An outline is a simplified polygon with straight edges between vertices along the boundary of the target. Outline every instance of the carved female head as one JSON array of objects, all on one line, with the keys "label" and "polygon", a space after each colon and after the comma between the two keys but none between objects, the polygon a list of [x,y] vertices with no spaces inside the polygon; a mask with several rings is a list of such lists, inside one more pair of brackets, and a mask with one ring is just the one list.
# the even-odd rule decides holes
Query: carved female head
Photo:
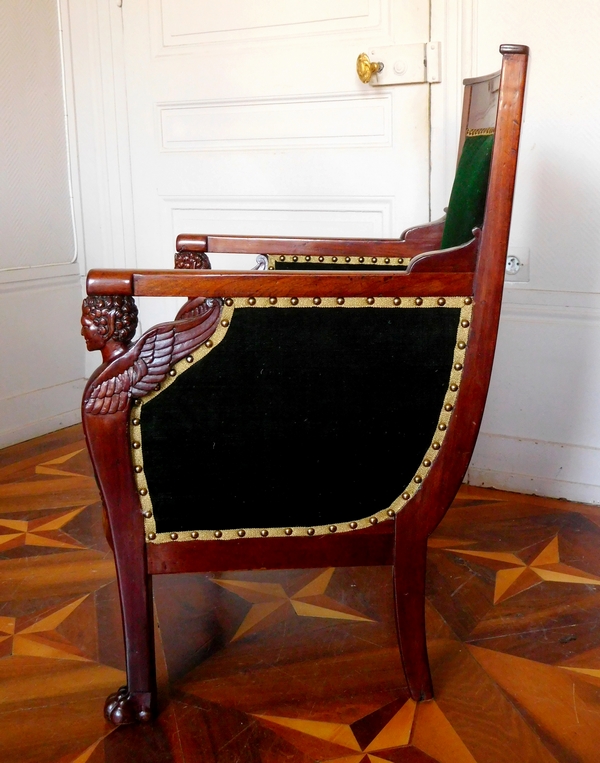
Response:
[{"label": "carved female head", "polygon": [[81,321],[82,327],[81,335],[85,338],[87,350],[102,350],[110,340],[124,346],[128,344],[135,334],[138,321],[137,317],[138,311],[133,298],[129,296],[89,296],[83,300]]}]

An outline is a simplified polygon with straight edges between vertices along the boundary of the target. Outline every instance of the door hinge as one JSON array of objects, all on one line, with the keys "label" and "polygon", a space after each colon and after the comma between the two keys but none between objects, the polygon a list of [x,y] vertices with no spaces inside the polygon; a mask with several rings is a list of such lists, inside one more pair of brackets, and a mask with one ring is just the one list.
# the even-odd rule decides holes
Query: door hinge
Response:
[{"label": "door hinge", "polygon": [[429,42],[372,48],[368,51],[370,59],[383,65],[380,70],[371,77],[369,84],[373,86],[384,86],[402,84],[425,83],[425,82],[434,83],[441,81],[440,61],[440,50],[441,44],[437,42]]}]

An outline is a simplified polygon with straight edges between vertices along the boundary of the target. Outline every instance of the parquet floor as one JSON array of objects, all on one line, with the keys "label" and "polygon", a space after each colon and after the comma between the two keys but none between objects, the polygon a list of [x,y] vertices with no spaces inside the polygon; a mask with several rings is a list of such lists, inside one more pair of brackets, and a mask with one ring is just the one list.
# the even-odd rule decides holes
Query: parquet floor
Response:
[{"label": "parquet floor", "polygon": [[428,590],[428,631],[436,701],[415,706],[403,687],[393,625],[390,569],[382,567],[159,577],[155,587],[162,712],[152,726],[112,728],[102,720],[104,696],[124,682],[122,642],[112,559],[103,536],[100,506],[79,426],[0,452],[0,760],[4,763],[167,763],[311,763],[432,763],[594,763],[600,760],[600,508],[465,487],[430,543]]}]

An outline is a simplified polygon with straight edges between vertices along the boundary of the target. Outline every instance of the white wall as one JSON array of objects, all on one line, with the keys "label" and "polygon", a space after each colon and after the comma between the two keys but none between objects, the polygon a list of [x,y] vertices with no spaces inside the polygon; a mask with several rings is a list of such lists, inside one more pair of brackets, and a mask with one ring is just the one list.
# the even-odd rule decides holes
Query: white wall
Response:
[{"label": "white wall", "polygon": [[[498,45],[504,42],[529,44],[532,52],[511,244],[520,255],[529,252],[529,280],[507,285],[494,376],[482,431],[467,478],[472,483],[600,503],[600,407],[596,403],[600,369],[600,265],[597,261],[600,222],[600,150],[595,139],[600,123],[600,57],[597,50],[600,7],[596,0],[519,0],[432,0],[432,39],[443,41],[444,66],[442,84],[433,88],[432,214],[437,217],[447,200],[458,131],[460,78],[495,71],[499,66]],[[72,81],[76,96],[85,256],[81,271],[94,266],[132,266],[135,262],[122,51],[120,12],[116,2],[80,0],[71,4],[72,53],[75,64]],[[89,369],[98,360],[90,356]]]},{"label": "white wall", "polygon": [[479,74],[497,68],[497,46],[503,42],[528,44],[532,50],[510,246],[529,252],[529,282],[507,284],[493,380],[481,434],[467,478],[470,483],[600,503],[600,210],[600,58],[597,45],[600,26],[600,4],[595,0],[568,3],[563,0],[476,0],[475,62]]},{"label": "white wall", "polygon": [[0,447],[60,428],[78,420],[83,377],[83,360],[78,325],[80,309],[80,289],[73,215],[66,119],[67,99],[63,86],[60,7],[57,0],[6,0],[0,4],[0,101],[2,108],[0,141]]}]

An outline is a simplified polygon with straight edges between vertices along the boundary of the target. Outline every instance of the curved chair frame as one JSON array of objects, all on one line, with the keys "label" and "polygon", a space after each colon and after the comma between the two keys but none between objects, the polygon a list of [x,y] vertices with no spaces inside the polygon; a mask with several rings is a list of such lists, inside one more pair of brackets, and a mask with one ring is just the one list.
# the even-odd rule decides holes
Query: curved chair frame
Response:
[{"label": "curved chair frame", "polygon": [[[409,231],[401,241],[364,241],[205,237],[184,249],[201,256],[187,265],[202,269],[90,271],[87,282],[88,300],[84,303],[83,332],[89,349],[102,349],[104,363],[89,380],[84,396],[83,413],[84,430],[106,512],[117,569],[126,647],[127,686],[107,699],[106,715],[114,724],[150,719],[157,709],[153,635],[152,578],[154,574],[221,570],[309,568],[322,566],[393,565],[398,636],[404,671],[412,698],[423,701],[433,696],[425,639],[425,572],[427,540],[453,501],[470,461],[484,409],[496,342],[513,197],[528,54],[526,46],[501,46],[503,59],[496,130],[484,225],[472,241],[460,247],[413,256],[439,241],[440,222]],[[301,297],[436,299],[459,298],[472,308],[468,345],[454,412],[445,433],[444,444],[422,485],[393,518],[356,531],[333,535],[195,540],[158,545],[147,542],[129,435],[129,425],[135,401],[166,379],[173,364],[210,337],[220,317],[212,298],[224,298]],[[406,272],[216,272],[207,269],[202,255],[211,251],[230,251],[234,241],[239,251],[261,254],[286,250],[324,254],[358,252],[369,257],[381,254],[398,257],[410,251],[412,260]],[[173,323],[157,327],[133,344],[129,341],[135,321],[134,296],[201,296],[189,300]],[[154,331],[151,352],[148,338]]]}]

